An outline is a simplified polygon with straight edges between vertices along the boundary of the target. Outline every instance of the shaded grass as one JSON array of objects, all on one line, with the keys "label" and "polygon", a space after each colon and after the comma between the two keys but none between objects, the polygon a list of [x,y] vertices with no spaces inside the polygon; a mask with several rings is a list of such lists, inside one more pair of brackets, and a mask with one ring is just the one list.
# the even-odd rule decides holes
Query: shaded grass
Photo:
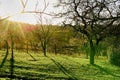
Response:
[{"label": "shaded grass", "polygon": [[[14,55],[14,71],[12,77],[15,79],[36,80],[34,79],[42,80],[40,79],[56,80],[60,79],[65,80],[119,80],[120,78],[120,68],[116,66],[112,65],[109,63],[108,63],[106,59],[99,59],[95,61],[96,65],[90,65],[88,59],[85,59],[77,57],[72,57],[64,55],[58,55],[56,56],[52,54],[48,54],[48,57],[44,57],[43,54],[33,53],[32,52],[28,54],[24,52],[15,52]],[[6,60],[6,61],[2,67],[0,69],[0,77],[6,79],[10,78],[11,73],[10,69],[11,67],[10,58],[11,60],[11,55],[8,54]],[[1,54],[0,52],[0,63],[2,63],[6,55],[3,51]]]},{"label": "shaded grass", "polygon": [[[1,69],[6,61],[7,57],[9,53],[7,51],[5,55],[5,56],[1,63],[0,67]],[[2,54],[4,54],[3,52]]]},{"label": "shaded grass", "polygon": [[62,65],[58,62],[51,58],[49,59],[53,61],[54,64],[55,62],[55,64],[63,73],[69,77],[69,79],[73,80],[77,80],[77,78],[72,75],[74,74],[72,74]]}]

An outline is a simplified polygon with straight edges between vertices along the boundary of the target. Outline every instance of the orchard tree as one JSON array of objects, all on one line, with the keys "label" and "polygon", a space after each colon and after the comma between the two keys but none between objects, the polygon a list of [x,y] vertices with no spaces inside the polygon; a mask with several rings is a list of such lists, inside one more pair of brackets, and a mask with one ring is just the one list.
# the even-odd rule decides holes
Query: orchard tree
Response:
[{"label": "orchard tree", "polygon": [[118,22],[120,21],[120,1],[118,0],[57,0],[60,2],[55,6],[62,8],[62,11],[57,13],[57,16],[62,17],[65,19],[63,23],[65,25],[71,27],[77,32],[79,32],[83,34],[87,37],[90,47],[90,64],[94,64],[94,57],[96,52],[96,48],[100,41],[102,40],[109,35],[110,37],[111,30],[114,26],[112,25],[117,25],[115,26],[120,27]]},{"label": "orchard tree", "polygon": [[35,38],[36,37],[37,37],[39,41],[40,45],[41,43],[42,50],[44,54],[44,56],[48,56],[46,55],[47,49],[47,47],[50,42],[51,39],[55,29],[53,29],[51,25],[37,25],[38,27],[38,29],[34,31]]},{"label": "orchard tree", "polygon": [[[45,12],[47,8],[49,3],[46,3],[46,0],[42,0],[44,1],[43,5],[44,5],[42,9],[38,6],[40,6],[40,0],[38,0],[36,1],[35,10],[30,11],[26,11],[25,9],[29,0],[24,0],[26,1],[22,0],[21,1],[23,8],[22,14],[23,13],[30,13],[35,15],[36,19],[37,22],[38,20],[38,25],[37,26],[39,27],[38,30],[37,29],[34,33],[38,39],[41,44],[42,49],[44,54],[44,56],[46,56],[46,52],[47,46],[49,42],[51,35],[53,31],[51,31],[50,27],[51,29],[50,25],[48,28],[48,26],[44,26],[43,24],[43,20],[45,20],[43,17],[43,14],[49,15],[51,15]],[[46,19],[46,24],[47,24],[47,20]]]},{"label": "orchard tree", "polygon": [[52,39],[50,43],[50,47],[51,46],[53,51],[54,51],[55,54],[63,52],[61,53],[65,52],[63,51],[62,48],[63,47],[71,45],[69,44],[71,36],[72,38],[72,33],[69,28],[65,28],[67,29],[63,28],[63,26],[54,26],[57,27],[57,31],[56,29],[52,37]]}]

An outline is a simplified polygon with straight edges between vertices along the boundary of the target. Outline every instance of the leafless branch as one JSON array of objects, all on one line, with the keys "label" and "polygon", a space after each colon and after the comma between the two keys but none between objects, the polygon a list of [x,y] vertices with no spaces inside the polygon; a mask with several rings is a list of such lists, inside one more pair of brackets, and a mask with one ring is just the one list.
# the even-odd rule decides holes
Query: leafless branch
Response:
[{"label": "leafless branch", "polygon": [[[23,8],[23,10],[21,12],[24,12],[24,9],[25,9],[28,2],[28,0],[25,0],[23,1],[23,0],[20,0]],[[25,1],[25,2],[24,2]]]},{"label": "leafless branch", "polygon": [[[35,10],[32,11],[23,11],[23,13],[47,14],[46,15],[50,15],[50,14],[45,12],[46,9],[46,10],[49,4],[49,3],[46,3],[46,0],[44,0],[44,8],[41,11],[39,11],[39,7],[38,6],[39,6],[40,0],[37,1],[35,6]],[[25,2],[25,5],[24,3],[23,0],[21,0],[21,3],[22,3],[24,9],[26,7],[27,3],[28,0]],[[37,9],[38,8],[38,9]]]}]

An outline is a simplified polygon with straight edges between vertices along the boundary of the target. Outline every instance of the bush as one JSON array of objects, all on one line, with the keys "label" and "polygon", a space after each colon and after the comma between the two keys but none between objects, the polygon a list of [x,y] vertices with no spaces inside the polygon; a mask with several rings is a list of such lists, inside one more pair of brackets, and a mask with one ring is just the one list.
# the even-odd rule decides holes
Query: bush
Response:
[{"label": "bush", "polygon": [[115,65],[120,66],[120,50],[117,50],[117,49],[113,51],[110,55],[110,60],[109,58],[110,62],[111,63]]}]

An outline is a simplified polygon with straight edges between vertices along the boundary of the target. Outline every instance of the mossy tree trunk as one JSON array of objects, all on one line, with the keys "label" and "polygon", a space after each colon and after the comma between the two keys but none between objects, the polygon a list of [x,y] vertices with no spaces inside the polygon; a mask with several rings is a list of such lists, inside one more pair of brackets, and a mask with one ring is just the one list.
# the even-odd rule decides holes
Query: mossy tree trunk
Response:
[{"label": "mossy tree trunk", "polygon": [[46,55],[47,49],[47,44],[45,39],[43,48],[44,56],[48,56]]},{"label": "mossy tree trunk", "polygon": [[89,40],[90,46],[90,64],[92,64],[93,66],[94,62],[95,50],[94,44],[92,40],[92,39]]},{"label": "mossy tree trunk", "polygon": [[46,56],[46,47],[44,45],[43,50],[44,56]]}]

